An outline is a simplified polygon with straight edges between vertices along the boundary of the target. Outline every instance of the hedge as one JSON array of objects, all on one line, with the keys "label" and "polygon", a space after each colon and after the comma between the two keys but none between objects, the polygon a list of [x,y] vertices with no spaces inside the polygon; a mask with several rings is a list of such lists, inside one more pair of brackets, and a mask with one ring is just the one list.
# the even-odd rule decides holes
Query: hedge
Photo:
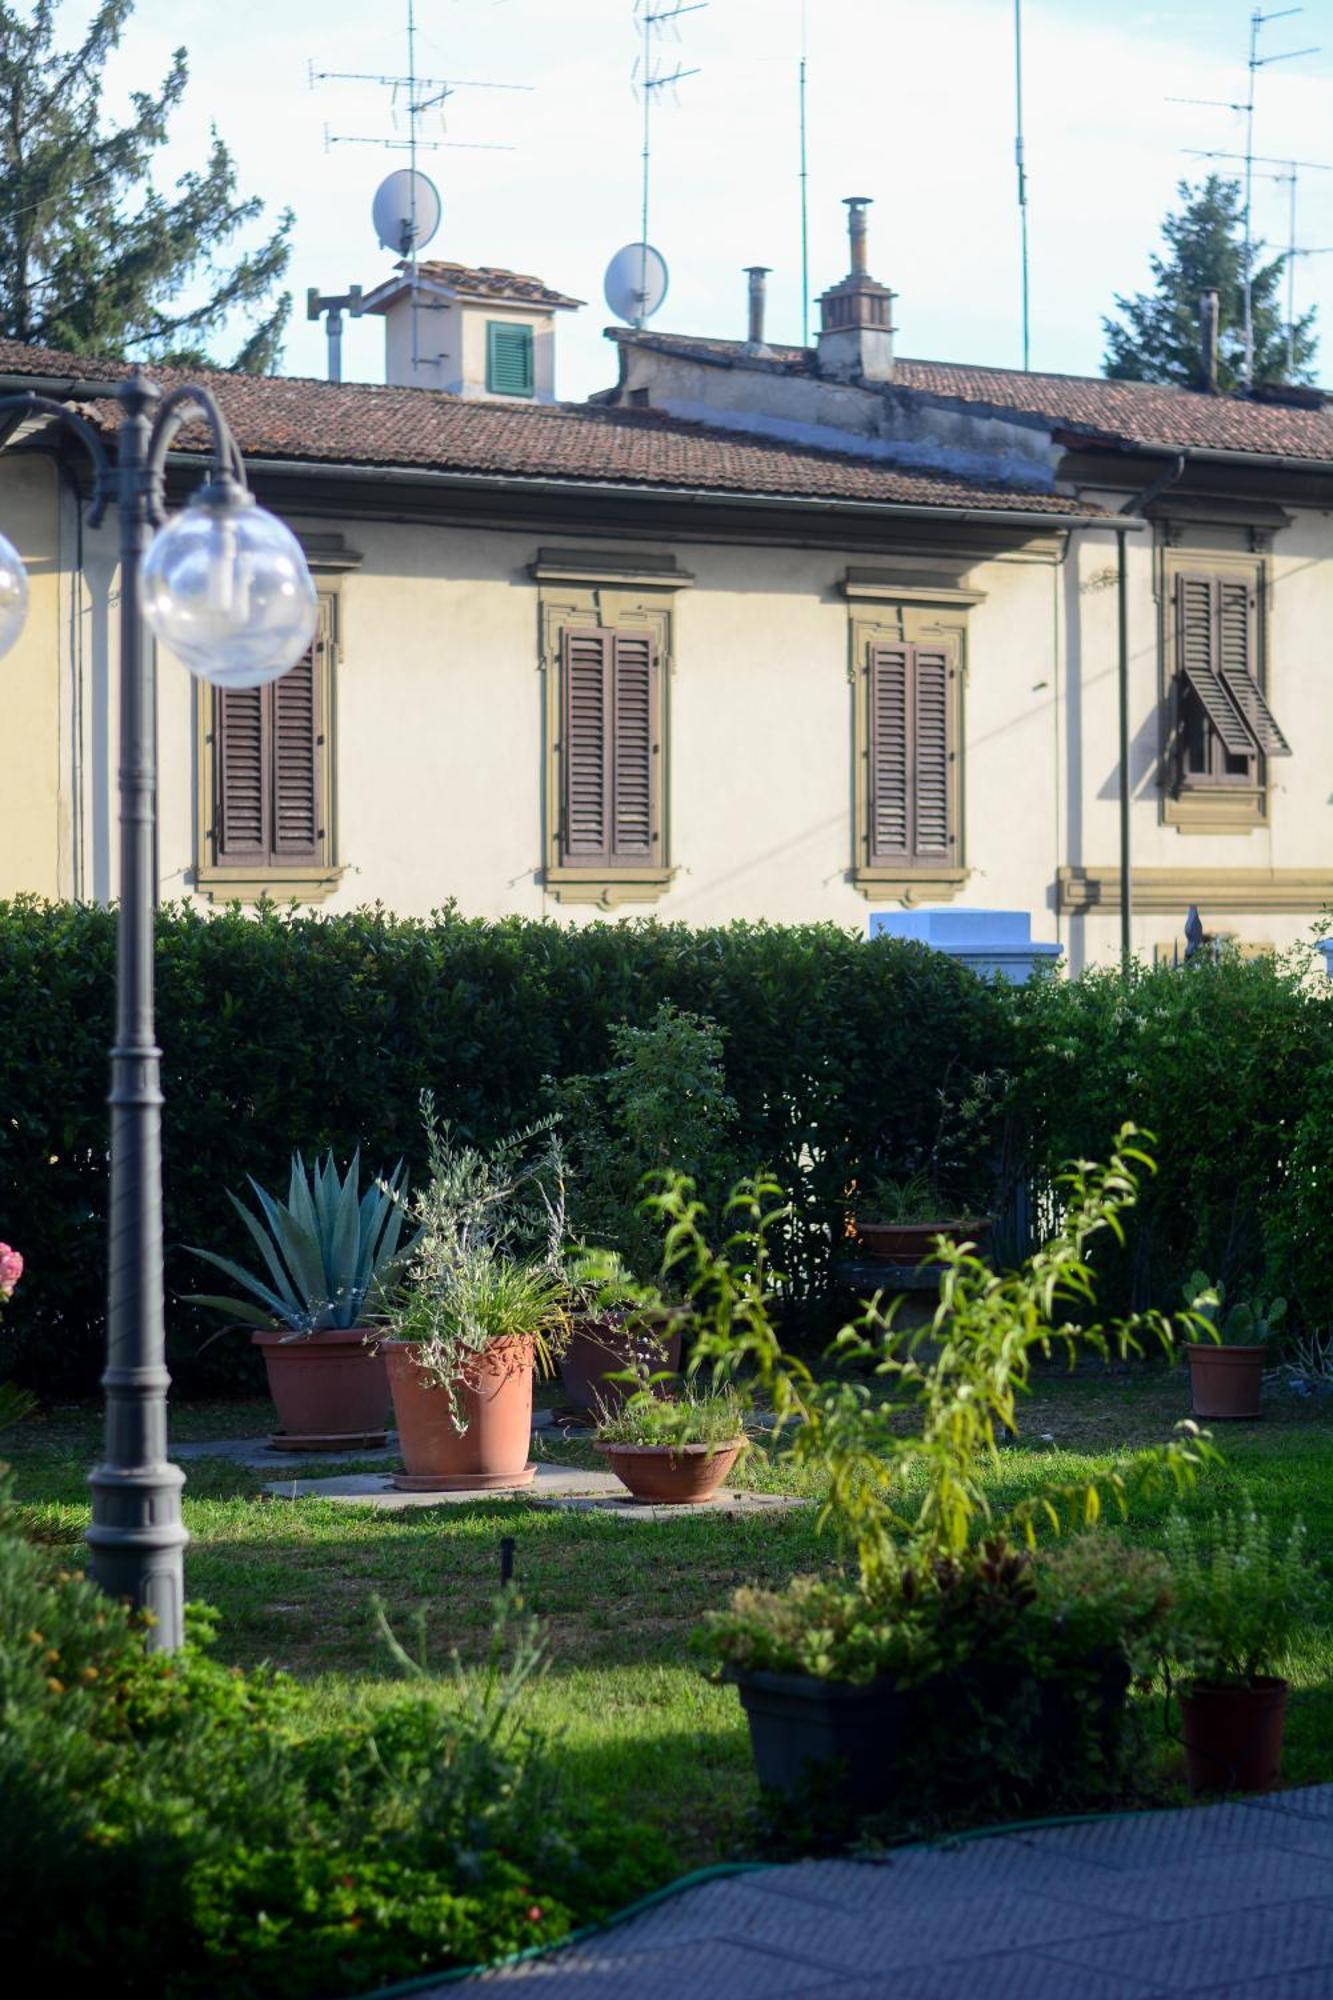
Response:
[{"label": "hedge", "polygon": [[[201,1281],[185,1245],[243,1250],[225,1190],[283,1178],[292,1149],[362,1149],[367,1166],[422,1165],[418,1097],[425,1086],[463,1134],[486,1141],[542,1113],[552,1078],[604,1068],[615,1022],[648,1023],[663,999],[712,1017],[724,1028],[727,1086],[740,1108],[739,1150],[800,1190],[799,1216],[786,1251],[797,1311],[817,1330],[827,1303],[849,1182],[874,1159],[888,1170],[921,1162],[937,1143],[943,1106],[990,1079],[973,1145],[1044,1183],[1071,1154],[1101,1154],[1126,1117],[1156,1132],[1160,1172],[1144,1199],[1132,1257],[1108,1262],[1104,1306],[1152,1297],[1163,1305],[1197,1264],[1236,1287],[1278,1281],[1318,1320],[1320,1218],[1305,1198],[1333,1173],[1320,1110],[1333,1066],[1333,1014],[1324,987],[1291,960],[1233,960],[1180,972],[1100,973],[1018,989],[982,981],[925,947],[818,926],[561,925],[523,920],[397,919],[378,909],[336,917],[164,909],[157,920],[159,1036],[164,1053],[164,1178],[170,1356],[178,1387],[187,1393],[257,1380],[243,1336],[215,1331],[180,1299]],[[114,912],[24,899],[0,905],[0,1035],[6,1082],[0,1117],[0,1236],[22,1249],[28,1270],[5,1317],[0,1367],[46,1394],[86,1393],[97,1381],[104,1335],[107,1053],[113,1016]]]}]

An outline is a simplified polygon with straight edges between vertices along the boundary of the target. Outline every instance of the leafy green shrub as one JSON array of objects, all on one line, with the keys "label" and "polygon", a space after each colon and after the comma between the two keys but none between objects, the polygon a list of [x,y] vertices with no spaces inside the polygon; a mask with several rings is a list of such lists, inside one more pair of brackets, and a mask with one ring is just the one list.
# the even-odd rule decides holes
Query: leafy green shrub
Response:
[{"label": "leafy green shrub", "polygon": [[561,1792],[545,1744],[522,1721],[521,1690],[539,1664],[533,1627],[506,1598],[485,1668],[456,1676],[452,1694],[389,1637],[417,1688],[384,1708],[331,1726],[286,1676],[224,1669],[209,1656],[210,1618],[190,1606],[188,1646],[174,1655],[147,1654],[135,1619],[78,1577],[50,1575],[7,1511],[0,1528],[0,1947],[41,1986],[191,2000],[316,2000],[553,1940],[578,1922],[607,1914],[671,1871],[654,1836],[595,1815]]},{"label": "leafy green shrub", "polygon": [[1167,1551],[1173,1578],[1174,1603],[1166,1647],[1182,1682],[1249,1685],[1260,1676],[1280,1673],[1295,1638],[1327,1593],[1311,1562],[1304,1525],[1297,1520],[1283,1533],[1253,1510],[1216,1516],[1202,1524],[1176,1512],[1168,1522]]}]

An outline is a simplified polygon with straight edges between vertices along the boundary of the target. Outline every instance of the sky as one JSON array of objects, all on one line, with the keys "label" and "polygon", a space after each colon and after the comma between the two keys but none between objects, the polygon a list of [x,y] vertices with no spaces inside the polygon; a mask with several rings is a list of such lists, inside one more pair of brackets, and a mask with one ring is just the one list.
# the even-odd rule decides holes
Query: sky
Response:
[{"label": "sky", "polygon": [[[660,40],[660,61],[698,72],[655,97],[650,238],[667,258],[671,289],[654,324],[665,331],[745,337],[745,265],[770,265],[769,339],[802,337],[797,82],[803,35],[807,62],[809,265],[812,298],[847,270],[844,195],[870,195],[870,271],[895,289],[900,354],[1016,367],[1022,365],[1012,0],[783,0],[708,0]],[[633,74],[638,49],[633,0],[417,0],[418,70],[436,76],[532,86],[527,90],[459,89],[421,135],[456,143],[420,157],[443,196],[444,222],[428,254],[526,271],[589,303],[558,323],[558,393],[577,400],[615,379],[601,279],[611,253],[639,236],[641,109]],[[1024,92],[1031,256],[1032,368],[1097,374],[1112,294],[1140,290],[1178,179],[1210,169],[1185,149],[1241,150],[1248,42],[1251,0],[1023,0]],[[140,0],[124,45],[105,76],[108,111],[164,70],[177,44],[188,49],[192,82],[158,169],[162,182],[202,159],[213,123],[234,151],[241,187],[295,213],[294,312],[283,372],[324,374],[324,330],[305,319],[306,288],[373,287],[392,269],[370,226],[375,185],[407,157],[381,143],[406,133],[389,91],[368,83],[310,82],[310,70],[398,73],[406,68],[406,0]],[[1298,174],[1297,242],[1333,252],[1333,0],[1309,0],[1303,9],[1262,29],[1261,56],[1318,45],[1318,54],[1265,64],[1256,78],[1255,153],[1331,165]],[[1333,384],[1333,254],[1297,259],[1297,312],[1317,304],[1326,331],[1321,378]],[[346,378],[383,379],[382,321],[350,322],[343,341]],[[1288,186],[1255,177],[1255,231],[1286,245]],[[89,0],[65,0],[70,30],[89,14]]]}]

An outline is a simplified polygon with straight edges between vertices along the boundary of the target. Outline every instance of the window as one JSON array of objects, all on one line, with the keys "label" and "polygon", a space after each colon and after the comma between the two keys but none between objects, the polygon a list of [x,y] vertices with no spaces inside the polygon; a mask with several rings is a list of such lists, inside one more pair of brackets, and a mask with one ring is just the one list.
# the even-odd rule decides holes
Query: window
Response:
[{"label": "window", "polygon": [[486,326],[487,342],[486,388],[490,394],[530,398],[534,395],[534,350],[533,329],[528,325],[499,321],[488,321]]},{"label": "window", "polygon": [[561,722],[557,753],[560,778],[559,863],[568,868],[635,869],[660,863],[660,712],[659,667],[652,637],[645,632],[573,627],[562,634]]},{"label": "window", "polygon": [[1260,790],[1263,758],[1292,754],[1268,704],[1260,682],[1259,575],[1180,569],[1174,576],[1175,670],[1175,786],[1182,791],[1225,788]]},{"label": "window", "polygon": [[331,791],[328,752],[332,709],[331,666],[334,649],[335,598],[321,593],[317,634],[309,650],[285,676],[258,689],[200,690],[204,722],[201,795],[204,815],[197,886],[218,898],[252,900],[263,894],[312,901],[328,893],[337,883],[329,828]]},{"label": "window", "polygon": [[868,866],[881,869],[915,869],[950,865],[955,860],[956,826],[952,684],[955,676],[948,646],[870,642],[867,661],[866,842]]}]

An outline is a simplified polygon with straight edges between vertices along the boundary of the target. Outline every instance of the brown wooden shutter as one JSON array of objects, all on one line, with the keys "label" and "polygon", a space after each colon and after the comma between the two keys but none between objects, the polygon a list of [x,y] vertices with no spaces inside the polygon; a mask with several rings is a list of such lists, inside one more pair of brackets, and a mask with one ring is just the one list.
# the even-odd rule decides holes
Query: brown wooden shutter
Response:
[{"label": "brown wooden shutter", "polygon": [[905,646],[876,645],[871,648],[869,664],[869,858],[872,865],[901,863],[910,856],[910,723],[909,719],[910,649]]},{"label": "brown wooden shutter", "polygon": [[952,844],[950,710],[950,661],[946,651],[918,646],[913,649],[915,729],[915,745],[912,766],[914,786],[913,811],[914,858],[919,861],[948,860]]},{"label": "brown wooden shutter", "polygon": [[918,866],[952,861],[955,847],[954,831],[951,657],[945,649],[898,644],[874,644],[869,653],[868,806],[868,859],[871,866]]},{"label": "brown wooden shutter", "polygon": [[613,808],[611,860],[620,865],[653,861],[656,832],[655,771],[658,760],[655,689],[656,673],[650,636],[620,632],[614,635],[613,670],[612,794]]},{"label": "brown wooden shutter", "polygon": [[1258,678],[1257,627],[1257,606],[1255,586],[1245,579],[1223,577],[1216,579],[1218,644],[1217,661],[1220,678],[1260,751],[1269,756],[1291,755],[1291,750],[1264,697]]},{"label": "brown wooden shutter", "polygon": [[331,633],[327,601],[321,600],[319,628],[311,648],[284,677],[260,688],[219,691],[214,695],[214,846],[217,865],[250,868],[322,862],[327,842],[323,820],[323,691]]},{"label": "brown wooden shutter", "polygon": [[[1258,747],[1249,727],[1227,689],[1220,672],[1219,579],[1211,575],[1179,573],[1176,580],[1176,619],[1178,656],[1180,671],[1193,689],[1226,751],[1237,756],[1252,756]],[[1235,645],[1233,609],[1231,644]]]},{"label": "brown wooden shutter", "polygon": [[287,865],[320,860],[322,844],[320,768],[321,747],[317,652],[321,644],[318,636],[313,646],[288,673],[272,684],[273,860]]},{"label": "brown wooden shutter", "polygon": [[267,767],[266,689],[221,690],[214,696],[215,856],[219,865],[261,866],[267,861],[270,845]]},{"label": "brown wooden shutter", "polygon": [[610,632],[594,628],[567,627],[563,633],[563,686],[561,743],[562,791],[561,857],[571,865],[593,866],[607,861],[611,845],[612,725],[611,665],[615,642]]}]

